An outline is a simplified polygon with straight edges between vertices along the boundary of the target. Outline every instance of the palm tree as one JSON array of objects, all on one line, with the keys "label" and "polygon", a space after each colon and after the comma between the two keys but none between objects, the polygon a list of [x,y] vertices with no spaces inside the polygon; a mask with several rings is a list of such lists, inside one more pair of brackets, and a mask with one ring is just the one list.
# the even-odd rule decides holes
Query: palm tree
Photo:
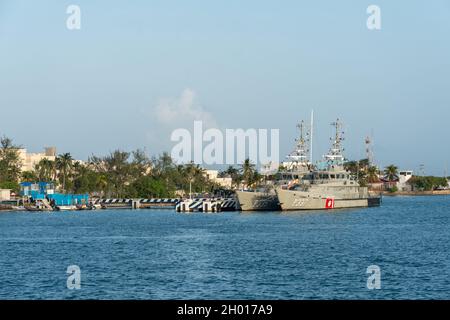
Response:
[{"label": "palm tree", "polygon": [[73,159],[69,152],[64,154],[60,155],[56,158],[56,166],[60,173],[60,176],[62,176],[62,188],[65,192],[66,190],[66,181],[68,176],[70,172],[73,167]]},{"label": "palm tree", "polygon": [[370,166],[369,159],[360,159],[358,163],[358,167],[361,169],[365,169],[369,167]]},{"label": "palm tree", "polygon": [[46,158],[45,158],[41,160],[40,160],[38,164],[35,165],[34,172],[36,176],[39,181],[49,181],[56,180],[56,167],[55,162],[50,160]]},{"label": "palm tree", "polygon": [[34,171],[25,171],[23,172],[22,173],[22,180],[26,182],[33,182],[37,180],[37,179],[36,175]]},{"label": "palm tree", "polygon": [[234,178],[239,175],[239,170],[236,168],[230,165],[224,172],[224,175],[227,175],[231,177],[232,178]]},{"label": "palm tree", "polygon": [[385,176],[391,183],[391,181],[395,181],[398,177],[398,167],[394,165],[390,165],[386,167],[384,171]]},{"label": "palm tree", "polygon": [[131,166],[129,162],[130,153],[118,150],[116,150],[109,155],[104,158],[107,170],[108,175],[113,188],[114,188],[115,196],[119,197],[123,196],[125,186],[130,183]]},{"label": "palm tree", "polygon": [[379,179],[378,175],[379,171],[377,167],[375,166],[369,166],[367,170],[367,179],[369,183],[375,183],[379,181]]},{"label": "palm tree", "polygon": [[358,173],[359,169],[359,163],[356,161],[349,161],[344,164],[345,171],[346,170],[356,175]]},{"label": "palm tree", "polygon": [[189,188],[191,192],[191,187],[193,187],[194,191],[198,192],[199,191],[204,191],[205,186],[207,185],[207,181],[205,173],[205,172],[206,171],[197,164],[193,164],[195,163],[191,162],[185,165],[183,170],[185,178],[186,183],[189,184]]},{"label": "palm tree", "polygon": [[88,169],[79,161],[75,161],[72,166],[73,170],[73,174],[76,176],[80,176],[86,173],[86,169]]},{"label": "palm tree", "polygon": [[106,175],[104,174],[98,174],[95,184],[95,188],[100,191],[101,196],[103,196],[106,194],[108,187],[108,179]]},{"label": "palm tree", "polygon": [[247,185],[248,186],[249,186],[254,183],[255,169],[255,165],[252,163],[251,162],[249,158],[247,158],[241,166],[240,171],[242,175],[243,179]]},{"label": "palm tree", "polygon": [[240,185],[239,184],[242,180],[242,178],[238,169],[230,165],[225,171],[220,172],[219,177],[223,178],[226,177],[230,177],[232,180],[232,185],[236,186]]}]

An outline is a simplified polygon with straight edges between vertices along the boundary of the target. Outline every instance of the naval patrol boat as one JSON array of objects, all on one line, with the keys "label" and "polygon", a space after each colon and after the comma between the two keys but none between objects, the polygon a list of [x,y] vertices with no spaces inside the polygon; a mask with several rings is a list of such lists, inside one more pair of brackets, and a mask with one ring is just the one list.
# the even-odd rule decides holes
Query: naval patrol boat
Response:
[{"label": "naval patrol boat", "polygon": [[277,187],[276,191],[280,205],[282,210],[301,210],[330,209],[364,207],[379,206],[381,202],[381,196],[371,196],[368,191],[368,188],[360,186],[356,178],[344,169],[344,160],[342,145],[343,138],[341,130],[342,126],[338,118],[337,122],[332,123],[336,131],[331,148],[328,154],[324,156],[324,169],[315,169],[301,178],[293,180],[287,185]]},{"label": "naval patrol boat", "polygon": [[254,189],[248,190],[237,190],[236,194],[239,206],[242,211],[270,211],[281,210],[277,195],[275,190],[276,186],[285,184],[294,179],[299,179],[309,172],[311,165],[308,159],[309,152],[308,145],[311,132],[307,130],[305,123],[302,121],[296,126],[299,130],[299,136],[296,140],[296,145],[293,151],[287,157],[287,161],[283,162],[281,167],[275,175],[270,169],[262,173],[265,177],[265,183]]}]

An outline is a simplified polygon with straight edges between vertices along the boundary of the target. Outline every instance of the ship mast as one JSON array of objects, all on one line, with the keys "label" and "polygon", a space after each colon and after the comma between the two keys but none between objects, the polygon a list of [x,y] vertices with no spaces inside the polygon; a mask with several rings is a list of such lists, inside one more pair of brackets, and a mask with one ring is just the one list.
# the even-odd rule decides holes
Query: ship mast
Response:
[{"label": "ship mast", "polygon": [[310,162],[312,165],[313,161],[313,139],[314,125],[313,127],[314,119],[314,110],[311,110],[310,129],[310,152],[309,150],[310,158]]},{"label": "ship mast", "polygon": [[299,136],[296,140],[296,146],[294,150],[286,157],[291,161],[296,163],[297,165],[300,164],[306,165],[309,159],[308,155],[309,151],[308,147],[309,137],[310,135],[307,129],[304,121],[303,120],[296,126],[299,130]]},{"label": "ship mast", "polygon": [[339,119],[335,120],[337,121],[330,124],[335,128],[335,134],[334,138],[330,138],[333,142],[328,154],[326,156],[325,154],[325,159],[329,162],[334,163],[341,164],[344,162],[344,158],[343,153],[344,149],[342,147],[342,141],[344,140],[343,136],[344,132],[342,130],[343,125],[342,124]]},{"label": "ship mast", "polygon": [[367,136],[365,139],[366,151],[366,157],[369,165],[370,167],[373,163],[374,162],[373,157],[372,145],[372,141],[371,137]]}]

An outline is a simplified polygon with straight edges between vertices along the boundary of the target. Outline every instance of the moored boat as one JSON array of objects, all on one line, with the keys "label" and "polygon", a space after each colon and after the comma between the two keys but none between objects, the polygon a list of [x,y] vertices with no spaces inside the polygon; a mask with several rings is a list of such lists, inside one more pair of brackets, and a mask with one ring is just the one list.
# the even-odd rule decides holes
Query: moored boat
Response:
[{"label": "moored boat", "polygon": [[342,153],[341,143],[343,139],[341,136],[341,125],[338,119],[334,124],[336,132],[332,146],[329,153],[325,157],[325,169],[317,169],[304,176],[302,179],[293,181],[287,186],[278,187],[276,191],[282,210],[306,210],[327,209],[350,208],[379,206],[381,203],[381,196],[370,194],[367,187],[360,186],[356,178],[344,169],[344,157]]},{"label": "moored boat", "polygon": [[60,205],[62,206],[57,206],[55,207],[56,211],[72,211],[79,210],[76,205]]},{"label": "moored boat", "polygon": [[242,211],[259,211],[280,210],[279,202],[276,194],[274,188],[267,189],[258,191],[250,190],[246,190],[236,191],[236,194],[238,201],[239,206]]},{"label": "moored boat", "polygon": [[281,171],[277,168],[278,173],[275,174],[270,172],[271,169],[269,164],[266,176],[271,176],[276,178],[268,184],[266,179],[266,185],[257,187],[256,189],[236,191],[236,194],[239,206],[242,211],[273,211],[281,209],[278,197],[275,190],[276,186],[286,184],[289,180],[302,178],[301,177],[309,172],[311,165],[308,159],[309,152],[308,145],[310,135],[303,120],[297,126],[300,132],[299,136],[296,140],[296,145],[293,151],[286,157],[287,161],[283,162]]}]

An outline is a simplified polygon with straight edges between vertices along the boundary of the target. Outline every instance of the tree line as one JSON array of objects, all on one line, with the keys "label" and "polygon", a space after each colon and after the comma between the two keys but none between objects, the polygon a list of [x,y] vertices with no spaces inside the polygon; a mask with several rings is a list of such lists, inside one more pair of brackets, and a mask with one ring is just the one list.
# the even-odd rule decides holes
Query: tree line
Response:
[{"label": "tree line", "polygon": [[[393,164],[387,166],[381,170],[378,167],[371,165],[368,159],[363,159],[358,161],[352,161],[346,162],[344,166],[346,170],[352,173],[357,178],[360,185],[363,186],[367,186],[370,184],[380,182],[380,175],[386,182],[394,182],[398,180],[399,176],[399,171],[397,166]],[[412,186],[414,190],[427,191],[431,191],[439,188],[448,186],[448,177],[420,176],[414,176],[407,182]],[[396,187],[394,186],[391,191],[397,191]]]},{"label": "tree line", "polygon": [[214,183],[208,180],[203,169],[192,163],[180,165],[176,164],[168,154],[164,153],[157,157],[149,158],[143,150],[138,149],[131,152],[116,150],[103,157],[93,156],[85,163],[74,161],[71,155],[67,153],[58,156],[54,162],[44,158],[37,164],[32,172],[23,172],[23,178],[27,181],[55,181],[59,186],[62,192],[69,193],[88,193],[99,197],[130,198],[136,198],[141,197],[150,198],[154,197],[163,198],[175,197],[185,195],[192,191],[196,193],[213,192],[217,187]]},{"label": "tree line", "polygon": [[[116,150],[105,156],[91,156],[86,163],[74,160],[70,153],[59,154],[54,161],[44,157],[31,171],[21,171],[21,162],[19,154],[20,146],[14,145],[11,139],[4,137],[0,139],[0,188],[11,189],[17,193],[20,189],[19,182],[33,182],[42,181],[55,183],[60,192],[80,194],[88,193],[100,197],[134,198],[143,197],[155,197],[166,198],[186,195],[190,193],[213,193],[222,188],[208,178],[204,169],[194,163],[182,164],[176,164],[168,153],[164,153],[156,157],[149,158],[141,148],[131,152]],[[231,177],[233,186],[237,187],[242,184],[253,185],[259,182],[262,177],[248,158],[241,166],[237,168],[232,166],[219,173],[219,177]]]},{"label": "tree line", "polygon": [[[208,178],[204,169],[194,163],[182,164],[176,164],[167,152],[155,157],[149,158],[141,148],[131,152],[116,150],[105,156],[91,156],[86,163],[74,160],[70,153],[59,154],[54,161],[44,158],[30,171],[21,172],[22,165],[19,154],[20,146],[15,145],[10,138],[2,137],[0,141],[0,189],[11,189],[18,193],[20,189],[19,182],[27,181],[32,182],[41,181],[54,182],[60,191],[66,193],[88,193],[95,196],[124,198],[155,197],[167,198],[186,195],[190,192],[197,193],[213,193],[222,188]],[[390,165],[381,170],[369,163],[368,158],[357,161],[349,161],[344,164],[345,169],[356,177],[361,186],[366,186],[380,181],[379,177],[383,176],[387,181],[395,181],[399,174],[397,166]],[[219,177],[231,177],[233,188],[247,187],[252,188],[262,182],[263,176],[257,171],[256,166],[247,158],[240,166],[230,166],[219,173]],[[447,186],[447,179],[443,177],[429,177],[414,176],[410,181],[415,190],[432,190],[442,186]]]}]

